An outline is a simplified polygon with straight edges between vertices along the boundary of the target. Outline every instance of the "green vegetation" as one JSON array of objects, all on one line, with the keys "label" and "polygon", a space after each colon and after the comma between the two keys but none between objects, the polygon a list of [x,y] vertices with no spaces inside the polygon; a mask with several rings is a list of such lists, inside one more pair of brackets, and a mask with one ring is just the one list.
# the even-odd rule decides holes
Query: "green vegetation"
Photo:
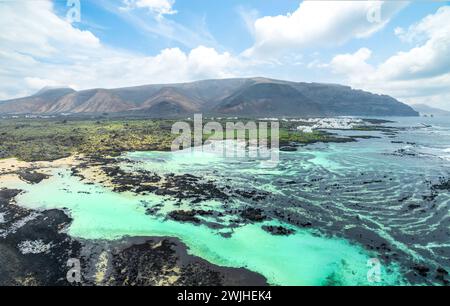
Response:
[{"label": "green vegetation", "polygon": [[[117,155],[125,151],[170,150],[171,144],[177,135],[171,134],[171,127],[175,120],[141,119],[104,119],[100,120],[84,119],[64,119],[59,118],[49,119],[6,119],[0,120],[0,158],[16,157],[22,160],[29,161],[55,160],[76,153],[108,155]],[[281,125],[280,134],[280,145],[285,145],[291,142],[303,143],[324,142],[349,140],[345,138],[338,138],[328,133],[317,131],[310,133],[303,133],[293,130],[293,126]],[[209,135],[205,135],[205,141]],[[267,135],[270,136],[270,129]]]},{"label": "green vegetation", "polygon": [[280,129],[280,145],[288,144],[293,142],[296,143],[304,144],[320,142],[348,142],[353,140],[349,138],[338,137],[326,132],[322,131],[315,130],[311,133],[306,133],[298,131],[292,131],[282,128],[284,129]]},{"label": "green vegetation", "polygon": [[15,157],[26,161],[53,160],[69,156],[75,153],[96,154],[115,155],[123,151],[132,150],[167,150],[170,146],[171,142],[174,137],[170,132],[171,122],[166,121],[142,120],[113,120],[109,121],[81,120],[68,120],[25,119],[21,120],[0,120],[0,158]]}]

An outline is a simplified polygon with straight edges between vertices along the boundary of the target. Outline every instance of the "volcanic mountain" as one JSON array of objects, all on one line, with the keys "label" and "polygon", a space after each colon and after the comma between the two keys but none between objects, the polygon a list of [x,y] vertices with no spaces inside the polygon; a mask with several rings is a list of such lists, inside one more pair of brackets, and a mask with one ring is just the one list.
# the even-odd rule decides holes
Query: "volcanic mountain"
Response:
[{"label": "volcanic mountain", "polygon": [[151,117],[177,117],[188,116],[199,112],[210,115],[243,116],[333,116],[340,115],[363,116],[418,116],[417,112],[410,107],[389,96],[374,94],[342,85],[314,83],[293,82],[262,78],[238,78],[234,79],[217,79],[175,84],[161,84],[112,89],[93,89],[77,91],[70,88],[44,88],[32,96],[4,101],[0,101],[0,114],[59,114],[63,113],[80,114],[86,114],[109,113],[143,115]]}]

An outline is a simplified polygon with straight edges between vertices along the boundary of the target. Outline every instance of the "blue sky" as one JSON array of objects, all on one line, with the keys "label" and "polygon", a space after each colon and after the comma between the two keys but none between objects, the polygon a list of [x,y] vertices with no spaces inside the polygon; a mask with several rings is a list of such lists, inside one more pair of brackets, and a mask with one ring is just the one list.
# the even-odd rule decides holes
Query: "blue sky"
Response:
[{"label": "blue sky", "polygon": [[129,86],[153,83],[164,83],[190,81],[207,78],[262,76],[296,81],[340,83],[375,92],[389,94],[400,100],[411,104],[420,103],[450,109],[450,17],[450,3],[422,1],[407,2],[341,1],[249,0],[245,1],[231,0],[80,0],[80,21],[67,20],[68,7],[66,0],[52,1],[0,1],[0,25],[2,29],[0,51],[0,100],[33,93],[43,86],[70,86],[76,89]]},{"label": "blue sky", "polygon": [[[235,53],[239,53],[250,47],[253,42],[253,38],[246,25],[241,12],[245,11],[250,14],[253,10],[257,16],[269,16],[284,15],[294,11],[298,8],[300,1],[288,0],[248,0],[244,1],[230,0],[223,1],[199,0],[177,0],[172,7],[178,12],[166,18],[195,31],[205,32],[205,44]],[[81,29],[90,30],[105,43],[113,47],[124,48],[145,54],[153,55],[158,53],[161,49],[171,47],[179,47],[186,51],[190,48],[173,39],[169,39],[163,35],[149,35],[145,30],[141,30],[109,10],[108,6],[119,8],[123,6],[122,0],[108,0],[86,1],[81,0],[82,17],[81,22],[73,24]],[[429,14],[433,13],[441,6],[449,2],[417,1],[412,3],[404,9],[383,29],[368,39],[352,41],[333,50],[318,50],[333,55],[334,50],[351,51],[357,47],[366,46],[372,48],[385,57],[402,48],[401,44],[393,32],[396,27],[407,27]],[[150,25],[157,23],[149,12],[144,9],[134,10],[132,14],[145,20]],[[62,18],[67,13],[66,1],[55,1],[58,13]],[[208,32],[218,45],[214,45],[208,39],[206,34]]]}]

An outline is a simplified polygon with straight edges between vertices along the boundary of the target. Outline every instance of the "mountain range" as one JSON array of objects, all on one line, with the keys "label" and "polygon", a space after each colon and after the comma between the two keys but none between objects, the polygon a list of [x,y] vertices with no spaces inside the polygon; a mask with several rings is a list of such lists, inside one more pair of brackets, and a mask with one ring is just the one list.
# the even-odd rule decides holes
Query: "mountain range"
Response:
[{"label": "mountain range", "polygon": [[199,112],[212,115],[239,116],[337,116],[341,115],[356,116],[418,116],[415,110],[391,97],[353,89],[348,86],[333,84],[294,82],[262,78],[236,78],[234,79],[217,79],[175,84],[160,84],[111,89],[93,89],[77,91],[70,88],[44,88],[32,96],[4,101],[0,101],[0,113],[7,114],[59,114],[64,113],[77,114],[120,113],[134,115],[143,115],[151,117],[173,117],[189,115]]}]

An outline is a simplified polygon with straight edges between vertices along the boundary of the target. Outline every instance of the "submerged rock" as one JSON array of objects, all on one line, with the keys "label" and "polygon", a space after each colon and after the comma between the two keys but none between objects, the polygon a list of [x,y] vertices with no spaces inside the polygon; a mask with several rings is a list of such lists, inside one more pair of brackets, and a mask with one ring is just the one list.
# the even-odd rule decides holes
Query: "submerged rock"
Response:
[{"label": "submerged rock", "polygon": [[261,228],[267,232],[271,233],[273,235],[287,236],[291,235],[295,233],[295,230],[281,226],[269,226],[265,225],[261,227]]},{"label": "submerged rock", "polygon": [[430,268],[427,267],[422,265],[417,265],[412,268],[420,275],[424,277],[426,277],[427,276],[429,271],[430,271]]},{"label": "submerged rock", "polygon": [[281,151],[290,152],[297,151],[297,148],[292,146],[283,146],[282,148],[281,146],[279,150]]},{"label": "submerged rock", "polygon": [[262,210],[253,208],[249,207],[251,208],[247,208],[241,212],[241,217],[247,220],[255,222],[261,222],[267,219],[268,218],[264,215]]},{"label": "submerged rock", "polygon": [[450,179],[448,178],[440,178],[439,181],[439,183],[432,185],[431,189],[434,190],[439,190],[450,191]]},{"label": "submerged rock", "polygon": [[199,223],[202,221],[196,216],[211,216],[218,213],[216,213],[210,210],[192,210],[188,211],[184,210],[174,210],[176,211],[172,211],[168,214],[169,218],[170,218],[176,221],[187,222]]},{"label": "submerged rock", "polygon": [[449,277],[448,279],[449,274],[444,268],[440,267],[436,269],[436,274],[435,278],[443,284],[445,285],[449,285],[450,283]]},{"label": "submerged rock", "polygon": [[170,218],[176,221],[187,222],[200,223],[200,220],[195,216],[197,215],[195,211],[190,211],[178,210],[174,210],[176,211],[171,211],[168,215]]}]

